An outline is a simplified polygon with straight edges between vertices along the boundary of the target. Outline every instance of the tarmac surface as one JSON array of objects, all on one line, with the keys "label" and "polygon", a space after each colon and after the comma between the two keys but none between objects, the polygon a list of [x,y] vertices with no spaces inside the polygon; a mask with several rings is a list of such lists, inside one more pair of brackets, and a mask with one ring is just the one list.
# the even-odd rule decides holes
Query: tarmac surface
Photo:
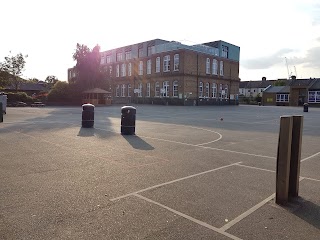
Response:
[{"label": "tarmac surface", "polygon": [[[136,135],[120,135],[121,105],[105,107],[96,107],[94,128],[81,128],[82,107],[8,108],[0,127],[0,239],[201,239],[291,239],[320,239],[320,108],[309,108],[309,112],[303,112],[302,107],[248,106],[201,106],[195,107],[136,105]],[[284,115],[304,115],[299,197],[284,206],[275,204],[276,162],[280,118]]]}]

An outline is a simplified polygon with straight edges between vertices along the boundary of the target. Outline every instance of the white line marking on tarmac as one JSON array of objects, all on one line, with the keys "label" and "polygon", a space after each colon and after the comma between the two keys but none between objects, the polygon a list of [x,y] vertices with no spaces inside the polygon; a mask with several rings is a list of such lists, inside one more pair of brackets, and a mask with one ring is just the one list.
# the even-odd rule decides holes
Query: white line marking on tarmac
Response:
[{"label": "white line marking on tarmac", "polygon": [[319,152],[317,153],[316,153],[308,157],[301,160],[301,162],[303,162],[312,158],[320,154],[320,152]]},{"label": "white line marking on tarmac", "polygon": [[275,193],[270,196],[262,201],[251,208],[234,219],[226,224],[222,227],[221,226],[220,230],[225,231],[232,227],[232,226],[236,224],[254,212],[264,205],[268,202],[275,197]]},{"label": "white line marking on tarmac", "polygon": [[305,177],[303,177],[303,178],[308,180],[320,182],[320,180],[318,179],[311,178]]},{"label": "white line marking on tarmac", "polygon": [[119,200],[123,198],[146,191],[157,188],[163,186],[171,184],[177,182],[191,178],[205,174],[219,170],[236,165],[237,164],[242,162],[238,162],[236,163],[235,163],[227,165],[213,169],[202,172],[184,177],[167,182],[166,182],[156,185],[146,188],[133,192],[127,194],[114,198],[110,199],[110,201],[114,201]]},{"label": "white line marking on tarmac", "polygon": [[215,140],[205,143],[194,145],[196,146],[200,146],[212,143],[216,142],[222,139],[222,135],[220,133],[216,132],[215,133],[219,135],[219,138]]},{"label": "white line marking on tarmac", "polygon": [[133,194],[134,196],[161,207],[184,218],[197,224],[207,228],[232,239],[236,240],[240,240],[241,239],[237,237],[221,230],[220,229],[208,224],[208,223],[201,221],[185,214],[171,208],[160,203],[154,201],[150,199],[145,197],[138,194]]},{"label": "white line marking on tarmac", "polygon": [[249,168],[259,170],[270,172],[276,173],[275,172],[277,171],[266,169],[260,168],[246,165],[242,164],[235,164],[238,166]]}]

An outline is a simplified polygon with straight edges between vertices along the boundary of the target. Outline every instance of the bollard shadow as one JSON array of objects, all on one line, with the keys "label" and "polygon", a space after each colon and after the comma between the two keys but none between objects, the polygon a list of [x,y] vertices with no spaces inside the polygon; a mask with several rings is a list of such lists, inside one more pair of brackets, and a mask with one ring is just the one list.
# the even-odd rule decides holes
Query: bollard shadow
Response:
[{"label": "bollard shadow", "polygon": [[128,142],[133,148],[143,150],[152,150],[155,148],[149,144],[139,137],[140,136],[134,135],[122,135]]},{"label": "bollard shadow", "polygon": [[297,197],[290,200],[290,204],[284,207],[293,214],[302,219],[311,225],[318,229],[320,229],[320,206],[316,204],[301,197]]},{"label": "bollard shadow", "polygon": [[77,135],[77,136],[84,137],[91,137],[96,136],[100,138],[105,138],[110,137],[110,133],[107,132],[102,130],[96,129],[94,127],[92,128],[87,128],[81,127]]}]

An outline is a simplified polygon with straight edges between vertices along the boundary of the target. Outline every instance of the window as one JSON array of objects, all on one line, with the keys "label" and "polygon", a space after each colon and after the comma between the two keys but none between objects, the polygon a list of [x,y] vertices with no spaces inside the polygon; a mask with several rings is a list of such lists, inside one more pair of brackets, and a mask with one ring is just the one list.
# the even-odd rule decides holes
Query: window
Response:
[{"label": "window", "polygon": [[156,60],[156,73],[159,73],[160,71],[160,57],[157,57]]},{"label": "window", "polygon": [[130,60],[132,57],[132,52],[130,51],[126,51],[125,54],[125,60]]},{"label": "window", "polygon": [[109,69],[109,76],[112,76],[112,66],[110,64]]},{"label": "window", "polygon": [[224,75],[223,66],[223,61],[220,61],[220,76],[223,76]]},{"label": "window", "polygon": [[174,57],[174,71],[179,71],[179,54],[175,54]]},{"label": "window", "polygon": [[131,76],[132,74],[132,64],[130,63],[128,63],[128,76]]},{"label": "window", "polygon": [[150,83],[147,83],[146,87],[147,89],[146,97],[150,97]]},{"label": "window", "polygon": [[122,77],[126,76],[126,64],[122,64],[121,67],[121,75]]},{"label": "window", "polygon": [[226,83],[224,90],[225,99],[228,99],[229,97],[228,89],[228,85]]},{"label": "window", "polygon": [[116,97],[119,97],[120,87],[121,86],[117,85],[116,90]]},{"label": "window", "polygon": [[309,91],[308,94],[308,102],[311,103],[320,103],[320,91]]},{"label": "window", "polygon": [[164,58],[163,63],[163,72],[167,72],[170,71],[170,55],[166,55]]},{"label": "window", "polygon": [[119,77],[119,63],[116,67],[116,77]]},{"label": "window", "polygon": [[121,91],[121,97],[125,97],[125,88],[126,88],[125,84],[122,84]]},{"label": "window", "polygon": [[151,60],[150,58],[147,62],[147,74],[151,74]]},{"label": "window", "polygon": [[140,61],[139,64],[139,75],[143,75],[143,61]]},{"label": "window", "polygon": [[164,81],[163,84],[163,91],[162,96],[165,97],[169,97],[169,81]]},{"label": "window", "polygon": [[116,61],[118,62],[123,60],[123,54],[121,53],[117,53],[116,56]]},{"label": "window", "polygon": [[218,84],[214,83],[212,85],[212,98],[216,98],[217,96],[217,85]]},{"label": "window", "polygon": [[101,56],[101,60],[100,64],[104,64],[105,63],[104,59],[105,60],[104,56]]},{"label": "window", "polygon": [[289,94],[277,94],[276,97],[276,102],[289,102]]},{"label": "window", "polygon": [[155,46],[149,46],[147,50],[147,56],[150,56],[155,53]]},{"label": "window", "polygon": [[131,84],[128,84],[128,91],[127,96],[130,97],[131,97]]},{"label": "window", "polygon": [[173,97],[178,97],[178,81],[174,81],[173,84]]},{"label": "window", "polygon": [[208,83],[206,83],[205,93],[205,97],[209,98],[210,97],[209,93],[210,95],[209,91],[210,93],[210,84]]},{"label": "window", "polygon": [[143,48],[139,48],[138,51],[138,57],[143,57]]},{"label": "window", "polygon": [[160,91],[160,87],[159,82],[156,82],[155,85],[155,95],[153,96],[157,97],[161,96],[159,95]]},{"label": "window", "polygon": [[222,57],[227,58],[228,58],[228,46],[226,46],[222,45]]},{"label": "window", "polygon": [[222,84],[219,84],[219,99],[222,99]]},{"label": "window", "polygon": [[139,83],[138,86],[138,91],[139,89],[138,93],[138,97],[142,97],[142,83]]},{"label": "window", "polygon": [[212,74],[217,75],[218,73],[217,74],[218,68],[218,64],[216,59],[213,59],[212,64]]},{"label": "window", "polygon": [[112,56],[108,55],[106,57],[106,63],[111,63],[111,57]]},{"label": "window", "polygon": [[203,96],[203,82],[200,82],[199,85],[199,98],[202,98]]},{"label": "window", "polygon": [[210,58],[207,58],[206,61],[206,74],[210,74]]}]

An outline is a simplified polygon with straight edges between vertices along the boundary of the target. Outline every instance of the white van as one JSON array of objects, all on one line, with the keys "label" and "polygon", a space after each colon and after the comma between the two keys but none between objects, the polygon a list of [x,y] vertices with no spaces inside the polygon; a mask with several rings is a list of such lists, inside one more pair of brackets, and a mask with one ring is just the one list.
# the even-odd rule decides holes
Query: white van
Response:
[{"label": "white van", "polygon": [[4,94],[0,92],[0,101],[2,104],[2,109],[4,114],[6,114],[7,100],[7,95],[4,95]]}]

